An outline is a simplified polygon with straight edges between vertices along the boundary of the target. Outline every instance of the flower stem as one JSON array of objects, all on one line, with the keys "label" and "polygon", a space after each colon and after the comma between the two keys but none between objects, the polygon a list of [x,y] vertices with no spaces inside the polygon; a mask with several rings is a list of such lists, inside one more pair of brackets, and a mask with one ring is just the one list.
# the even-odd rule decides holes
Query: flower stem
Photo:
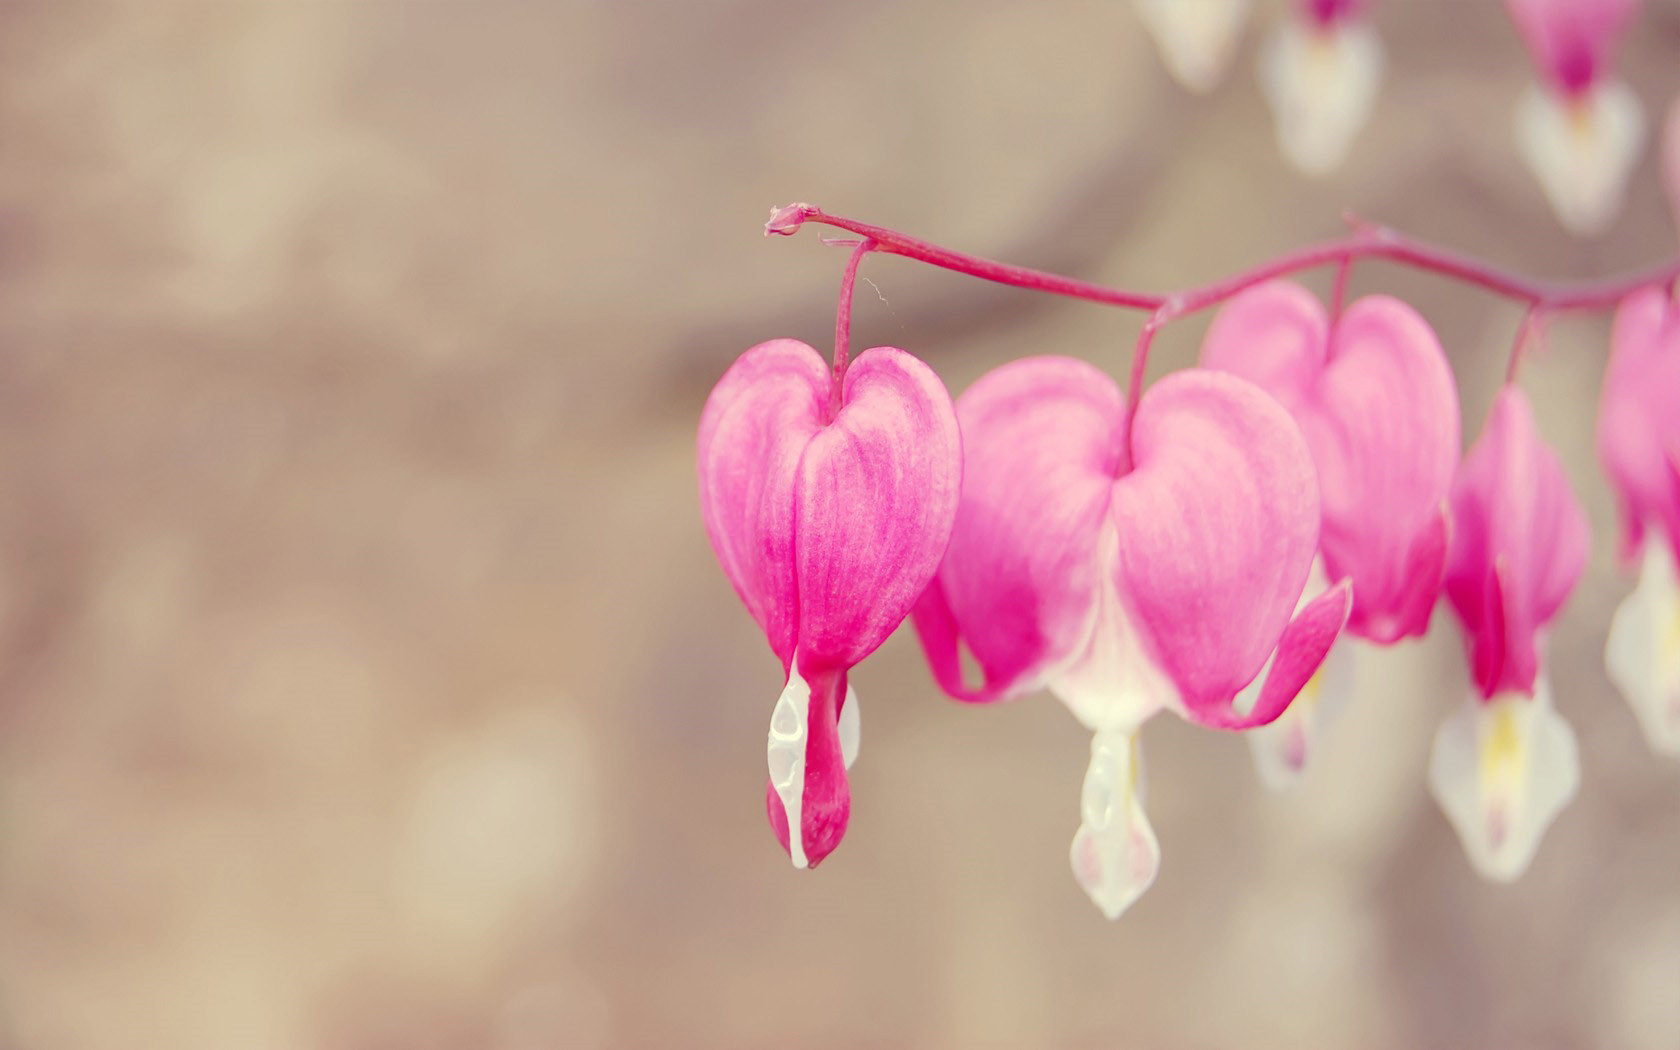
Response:
[{"label": "flower stem", "polygon": [[830,416],[838,411],[841,400],[842,384],[849,361],[850,335],[853,294],[859,267],[863,256],[875,248],[875,242],[866,236],[855,247],[844,270],[837,303],[833,357],[834,382],[831,394]]},{"label": "flower stem", "polygon": [[1410,238],[1387,228],[1359,222],[1349,236],[1308,246],[1225,278],[1173,294],[1154,294],[1114,288],[965,254],[886,228],[826,213],[811,204],[795,204],[774,210],[765,233],[791,236],[807,221],[850,231],[875,244],[874,250],[897,255],[1000,284],[1154,314],[1171,303],[1173,319],[1215,306],[1260,283],[1323,266],[1366,259],[1381,259],[1462,282],[1543,310],[1546,314],[1607,308],[1639,288],[1680,280],[1680,257],[1641,271],[1600,281],[1548,281],[1511,273],[1486,262]]}]

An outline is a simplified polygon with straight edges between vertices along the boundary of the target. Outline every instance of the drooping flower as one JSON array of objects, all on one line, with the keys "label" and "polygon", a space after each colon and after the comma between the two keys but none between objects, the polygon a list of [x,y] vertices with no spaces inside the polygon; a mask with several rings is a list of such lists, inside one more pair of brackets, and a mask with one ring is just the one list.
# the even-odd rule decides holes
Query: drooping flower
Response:
[{"label": "drooping flower", "polygon": [[1547,827],[1576,792],[1579,776],[1574,734],[1554,709],[1544,662],[1545,634],[1576,584],[1587,558],[1589,543],[1587,520],[1554,453],[1540,440],[1526,396],[1509,384],[1498,393],[1484,430],[1462,463],[1452,493],[1453,528],[1444,590],[1464,628],[1472,688],[1464,707],[1443,724],[1434,741],[1429,773],[1430,789],[1456,829],[1474,867],[1486,878],[1508,882],[1526,870]]},{"label": "drooping flower", "polygon": [[1680,307],[1660,288],[1647,288],[1622,302],[1615,319],[1597,430],[1598,450],[1616,495],[1623,527],[1621,548],[1624,560],[1641,559],[1637,589],[1620,605],[1612,620],[1606,651],[1608,674],[1634,709],[1653,749],[1680,756],[1680,584],[1676,578],[1676,560],[1680,553]]},{"label": "drooping flower", "polygon": [[1634,92],[1613,74],[1612,57],[1617,41],[1636,12],[1638,0],[1507,0],[1507,7],[1537,67],[1541,80],[1529,86],[1518,105],[1515,127],[1518,147],[1563,225],[1577,234],[1602,232],[1621,210],[1627,182],[1644,143],[1644,113]]},{"label": "drooping flower", "polygon": [[[1317,595],[1330,580],[1349,579],[1353,587],[1348,632],[1380,646],[1425,633],[1444,572],[1448,531],[1447,502],[1459,451],[1459,407],[1453,378],[1442,348],[1428,323],[1409,305],[1385,295],[1356,300],[1332,326],[1320,301],[1296,282],[1273,281],[1238,295],[1216,316],[1203,343],[1200,364],[1254,381],[1289,411],[1302,430],[1317,472],[1322,510],[1319,581],[1305,596]],[[1317,677],[1278,721],[1249,735],[1266,780],[1283,787],[1304,765],[1322,713],[1344,697],[1325,686],[1351,685],[1345,672],[1340,683]]]},{"label": "drooping flower", "polygon": [[[913,618],[942,688],[960,699],[985,702],[1049,688],[1094,735],[1071,860],[1077,880],[1106,916],[1116,917],[1150,885],[1158,868],[1159,849],[1138,797],[1136,733],[1145,720],[1164,708],[1207,726],[1240,729],[1274,720],[1317,668],[1347,616],[1347,587],[1334,588],[1291,618],[1317,546],[1319,510],[1310,454],[1290,417],[1257,387],[1233,376],[1202,370],[1173,373],[1144,394],[1132,425],[1128,450],[1124,400],[1107,375],[1076,359],[1037,356],[990,371],[959,398],[957,409],[964,433],[964,485],[950,547]],[[984,678],[973,688],[964,682],[959,647],[966,643]],[[1249,711],[1233,704],[1271,660]]]},{"label": "drooping flower", "polygon": [[1261,86],[1273,114],[1279,146],[1286,159],[1301,172],[1315,176],[1328,175],[1340,166],[1374,107],[1384,63],[1382,44],[1361,3],[1356,0],[1294,0],[1289,15],[1273,29],[1262,47],[1259,69]]},{"label": "drooping flower", "polygon": [[846,771],[856,753],[857,702],[846,675],[899,625],[933,574],[948,541],[957,503],[962,459],[957,424],[949,395],[933,371],[902,350],[881,346],[857,355],[840,384],[815,350],[800,341],[776,340],[753,347],[741,356],[713,389],[702,415],[698,439],[700,496],[707,532],[723,569],[784,666],[785,685],[772,714],[767,751],[770,779],[765,801],[773,828],[796,867],[815,866],[839,843],[849,820],[850,800]]},{"label": "drooping flower", "polygon": [[1216,86],[1227,68],[1251,6],[1251,0],[1202,0],[1188,4],[1182,0],[1134,0],[1138,15],[1152,36],[1168,70],[1186,89],[1204,94]]}]

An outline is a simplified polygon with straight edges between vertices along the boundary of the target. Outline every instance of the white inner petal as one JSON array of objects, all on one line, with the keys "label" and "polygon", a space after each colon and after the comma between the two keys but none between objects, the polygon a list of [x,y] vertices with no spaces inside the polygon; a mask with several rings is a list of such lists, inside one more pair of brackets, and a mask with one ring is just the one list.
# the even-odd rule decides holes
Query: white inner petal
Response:
[{"label": "white inner petal", "polygon": [[1549,681],[1541,674],[1532,700],[1511,692],[1484,702],[1474,695],[1439,728],[1428,768],[1430,789],[1454,827],[1473,866],[1484,878],[1507,883],[1526,871],[1545,831],[1578,789],[1579,773],[1575,735],[1553,708]]},{"label": "white inner petal", "polygon": [[1076,656],[1048,677],[1047,686],[1090,731],[1107,729],[1133,731],[1157,711],[1178,703],[1177,689],[1146,652],[1138,630],[1121,603],[1114,581],[1118,552],[1118,533],[1111,523],[1106,525],[1099,540],[1097,566],[1098,584],[1084,644],[1075,648]]},{"label": "white inner petal", "polygon": [[845,701],[838,718],[837,733],[844,767],[849,771],[856,760],[860,741],[860,711],[856,692],[848,681]]},{"label": "white inner petal", "polygon": [[1276,26],[1263,45],[1259,67],[1261,86],[1273,114],[1279,146],[1288,161],[1308,175],[1325,175],[1340,166],[1374,106],[1383,70],[1383,50],[1373,27],[1365,20],[1343,20],[1324,28],[1299,18],[1288,18]]},{"label": "white inner petal", "polygon": [[1158,871],[1160,857],[1157,839],[1141,806],[1140,757],[1135,733],[1110,730],[1096,733],[1081,795],[1081,822],[1070,847],[1070,860],[1077,882],[1108,919],[1116,919],[1152,884]]},{"label": "white inner petal", "polygon": [[802,806],[810,696],[809,686],[798,673],[796,652],[788,681],[773,710],[767,742],[767,764],[772,785],[783,806],[787,822],[789,851],[795,869],[807,868],[807,858],[803,847]]},{"label": "white inner petal", "polygon": [[1186,88],[1201,94],[1211,90],[1218,82],[1228,65],[1250,6],[1249,0],[1136,0],[1135,4],[1139,17],[1152,36],[1168,70]]},{"label": "white inner petal", "polygon": [[1680,584],[1667,539],[1654,535],[1646,539],[1637,586],[1619,606],[1612,619],[1606,646],[1607,673],[1634,711],[1651,747],[1659,753],[1680,756]]},{"label": "white inner petal", "polygon": [[1518,149],[1563,225],[1577,235],[1602,232],[1622,212],[1627,182],[1643,148],[1645,132],[1643,112],[1637,97],[1625,83],[1608,79],[1597,84],[1578,100],[1564,100],[1535,82],[1529,85],[1519,102],[1514,121]]}]

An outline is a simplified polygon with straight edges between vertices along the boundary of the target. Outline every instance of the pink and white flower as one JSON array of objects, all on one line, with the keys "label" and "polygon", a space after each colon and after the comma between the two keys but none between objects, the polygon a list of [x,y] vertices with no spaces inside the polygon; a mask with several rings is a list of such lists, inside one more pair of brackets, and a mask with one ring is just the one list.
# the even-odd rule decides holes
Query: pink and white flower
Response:
[{"label": "pink and white flower", "polygon": [[1268,34],[1259,58],[1260,83],[1274,118],[1278,146],[1287,160],[1300,171],[1311,176],[1325,176],[1339,168],[1374,107],[1384,65],[1382,44],[1361,2],[1354,0],[1294,0],[1289,14]]},{"label": "pink and white flower", "polygon": [[959,431],[949,395],[935,374],[911,355],[888,346],[867,350],[853,361],[840,384],[815,349],[794,340],[774,340],[751,348],[726,372],[707,400],[698,431],[698,461],[701,505],[709,538],[723,569],[784,666],[785,686],[773,710],[766,752],[770,775],[765,801],[772,826],[797,868],[816,865],[840,842],[850,818],[847,771],[857,751],[858,705],[846,673],[880,645],[903,619],[937,568],[956,514],[961,466]]},{"label": "pink and white flower", "polygon": [[[1094,734],[1071,859],[1076,879],[1107,917],[1116,918],[1152,883],[1160,852],[1139,798],[1137,732],[1147,719],[1164,709],[1205,725],[1236,730],[1275,720],[1313,674],[1347,617],[1348,588],[1336,587],[1294,613],[1318,543],[1319,501],[1310,454],[1297,426],[1273,400],[1244,379],[1205,370],[1179,371],[1145,393],[1128,429],[1124,399],[1107,375],[1076,359],[1037,356],[1004,365],[981,378],[956,403],[964,437],[964,484],[949,549],[913,617],[936,677],[946,692],[981,703],[1047,688]],[[973,687],[964,681],[959,648],[964,644],[978,664],[984,681]],[[1253,682],[1252,708],[1237,707],[1237,697]]]},{"label": "pink and white flower", "polygon": [[1613,615],[1605,653],[1609,676],[1634,709],[1651,747],[1661,753],[1680,756],[1680,586],[1675,563],[1680,551],[1680,306],[1660,288],[1648,288],[1627,298],[1616,312],[1596,438],[1599,453],[1616,495],[1623,527],[1621,549],[1624,561],[1640,560],[1638,586]]},{"label": "pink and white flower", "polygon": [[1507,7],[1541,75],[1520,99],[1514,123],[1519,151],[1539,182],[1560,222],[1574,233],[1589,234],[1603,231],[1622,210],[1627,182],[1644,144],[1645,120],[1638,98],[1613,72],[1613,49],[1638,9],[1638,0],[1507,0]]},{"label": "pink and white flower", "polygon": [[[1353,587],[1348,633],[1375,644],[1388,645],[1426,632],[1445,568],[1448,534],[1447,501],[1459,455],[1459,406],[1452,374],[1434,330],[1411,306],[1388,296],[1358,299],[1332,324],[1321,302],[1293,281],[1273,281],[1240,294],[1217,314],[1202,345],[1201,365],[1241,376],[1261,387],[1291,413],[1303,433],[1316,469],[1322,514],[1316,587],[1308,587],[1307,596],[1317,595],[1332,580],[1348,579]],[[1326,713],[1344,701],[1351,684],[1345,643],[1279,720],[1249,735],[1263,777],[1271,786],[1287,786],[1303,768]]]},{"label": "pink and white flower", "polygon": [[1528,868],[1545,830],[1577,790],[1579,777],[1575,736],[1554,709],[1544,658],[1546,632],[1572,591],[1585,564],[1589,547],[1588,524],[1555,454],[1540,439],[1528,401],[1518,388],[1507,384],[1497,396],[1483,432],[1462,463],[1452,493],[1453,530],[1445,584],[1446,595],[1464,628],[1472,688],[1464,707],[1445,722],[1436,736],[1429,771],[1430,789],[1456,829],[1474,867],[1486,878],[1509,882]]}]

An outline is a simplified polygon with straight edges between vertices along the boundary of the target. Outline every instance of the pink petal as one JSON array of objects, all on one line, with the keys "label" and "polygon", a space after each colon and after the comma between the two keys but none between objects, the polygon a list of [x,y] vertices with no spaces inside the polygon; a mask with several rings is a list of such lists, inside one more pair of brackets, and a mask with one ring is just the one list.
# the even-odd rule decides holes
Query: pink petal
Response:
[{"label": "pink petal", "polygon": [[800,464],[796,498],[801,659],[809,666],[850,667],[876,649],[907,615],[937,569],[948,542],[958,506],[962,454],[957,419],[944,385],[926,365],[901,350],[882,347],[868,350],[854,360],[845,376],[842,406],[833,423],[814,435]]},{"label": "pink petal", "polygon": [[938,565],[955,512],[960,476],[960,442],[953,410],[942,384],[927,366],[897,348],[874,348],[858,356],[847,373],[841,407],[832,422],[825,422],[833,380],[818,352],[793,340],[777,340],[751,348],[720,379],[703,412],[698,442],[701,501],[709,537],[725,571],[786,667],[797,647],[806,668],[849,667],[874,650],[904,617]]},{"label": "pink petal", "polygon": [[1660,288],[1648,288],[1630,295],[1618,308],[1612,330],[1610,359],[1606,371],[1597,430],[1598,450],[1620,506],[1623,529],[1622,553],[1629,561],[1638,554],[1646,526],[1661,528],[1676,551],[1680,551],[1680,405],[1680,309]]},{"label": "pink petal", "polygon": [[822,426],[831,391],[831,372],[819,354],[805,343],[784,339],[758,344],[739,357],[714,388],[703,411],[698,438],[700,501],[708,536],[727,577],[786,667],[790,665],[799,634],[794,525],[796,473],[806,446]]},{"label": "pink petal", "polygon": [[1609,64],[1616,43],[1639,6],[1637,0],[1506,0],[1506,6],[1535,61],[1560,92],[1570,96],[1581,94],[1595,82]]},{"label": "pink petal", "polygon": [[1459,447],[1459,409],[1452,375],[1439,343],[1426,321],[1409,306],[1388,296],[1366,297],[1349,306],[1330,334],[1322,305],[1300,285],[1279,281],[1260,286],[1234,299],[1216,318],[1203,344],[1202,364],[1253,380],[1293,413],[1304,434],[1317,470],[1323,513],[1321,544],[1329,576],[1352,579],[1354,607],[1347,626],[1358,635],[1383,644],[1425,632],[1445,557],[1445,532],[1441,509],[1451,485]]},{"label": "pink petal", "polygon": [[1298,428],[1279,405],[1253,384],[1220,372],[1192,368],[1164,378],[1143,396],[1132,431],[1134,469],[1116,484],[1111,512],[1120,537],[1116,584],[1129,613],[1178,689],[1187,715],[1210,724],[1231,724],[1230,701],[1259,671],[1277,645],[1305,583],[1317,545],[1319,506],[1312,462]]},{"label": "pink petal", "polygon": [[1505,386],[1497,397],[1484,430],[1462,464],[1452,495],[1453,532],[1444,588],[1466,631],[1473,674],[1484,698],[1509,690],[1532,695],[1540,658],[1538,636],[1561,609],[1584,567],[1590,543],[1586,518],[1554,453],[1540,440],[1526,396],[1513,386]]},{"label": "pink petal", "polygon": [[[1097,587],[1096,544],[1118,469],[1123,401],[1110,377],[1088,364],[1070,358],[1038,357],[1014,361],[985,375],[957,400],[957,413],[964,434],[964,485],[951,541],[938,575],[915,611],[915,623],[938,681],[953,696],[981,702],[1038,688],[1049,669],[1073,657],[1084,638]],[[963,683],[958,652],[959,639],[966,643],[980,667],[984,684],[974,689]]]},{"label": "pink petal", "polygon": [[1282,714],[1320,668],[1347,620],[1352,602],[1350,584],[1344,579],[1304,606],[1283,630],[1253,710],[1239,716],[1227,704],[1205,704],[1199,707],[1185,706],[1189,717],[1201,724],[1224,729],[1244,729],[1270,724]]}]

